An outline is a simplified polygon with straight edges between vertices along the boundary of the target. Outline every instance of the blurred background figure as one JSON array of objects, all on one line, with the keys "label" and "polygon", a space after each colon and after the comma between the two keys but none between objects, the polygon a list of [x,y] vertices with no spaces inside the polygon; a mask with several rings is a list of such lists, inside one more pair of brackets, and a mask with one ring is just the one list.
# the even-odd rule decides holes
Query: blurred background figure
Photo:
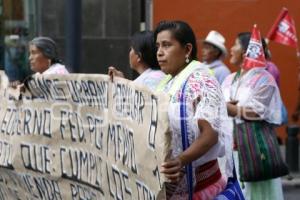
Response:
[{"label": "blurred background figure", "polygon": [[31,74],[30,68],[29,70],[26,59],[27,55],[28,55],[26,49],[27,43],[25,40],[23,34],[22,36],[22,31],[16,29],[13,34],[7,35],[5,36],[4,40],[5,44],[4,59],[4,68],[5,72],[9,79],[9,85],[11,86],[15,86],[19,84],[23,81],[25,77]]},{"label": "blurred background figure", "polygon": [[[166,75],[160,70],[157,60],[156,55],[156,48],[155,46],[153,32],[149,31],[141,31],[143,32],[138,32],[133,35],[131,39],[129,55],[129,60],[131,69],[135,70],[139,75],[133,82],[145,85],[151,89],[154,90],[160,82]],[[112,80],[114,76],[124,77],[123,73],[115,68],[117,67],[110,66],[107,73],[111,76]]]},{"label": "blurred background figure", "polygon": [[37,37],[30,41],[29,44],[29,60],[31,68],[32,71],[37,73],[46,74],[67,74],[69,73],[65,66],[62,63],[58,56],[58,52],[56,43],[50,38],[48,37]]},{"label": "blurred background figure", "polygon": [[226,76],[230,74],[230,70],[227,67],[222,61],[225,57],[227,55],[227,51],[225,45],[225,38],[218,32],[213,30],[209,32],[207,36],[203,42],[202,51],[202,59],[205,64],[207,64],[214,74],[220,84],[222,83]]},{"label": "blurred background figure", "polygon": [[[266,39],[262,38],[262,40],[261,40],[265,56],[266,60],[266,67],[265,69],[272,75],[275,80],[278,87],[280,90],[280,73],[278,68],[275,64],[275,63],[271,61],[271,52],[268,47],[268,45]],[[288,123],[288,115],[286,107],[284,104],[284,102],[282,102],[282,107],[281,111],[283,122],[282,120],[282,125]],[[281,145],[282,143],[282,142],[278,136],[278,141]]]}]

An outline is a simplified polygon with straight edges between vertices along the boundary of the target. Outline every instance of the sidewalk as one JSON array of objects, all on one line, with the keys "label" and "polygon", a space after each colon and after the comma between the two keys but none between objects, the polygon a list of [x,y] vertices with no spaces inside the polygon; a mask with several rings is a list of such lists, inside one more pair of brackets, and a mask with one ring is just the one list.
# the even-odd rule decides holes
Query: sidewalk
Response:
[{"label": "sidewalk", "polygon": [[[281,178],[283,187],[283,189],[291,188],[295,188],[300,189],[300,147],[299,150],[299,159],[298,157],[299,164],[299,168],[298,172],[290,172],[290,174]],[[285,161],[285,156],[286,154],[285,149],[285,145],[281,145],[280,147],[283,158]]]},{"label": "sidewalk", "polygon": [[291,172],[290,174],[281,178],[283,187],[283,189],[291,187],[299,188],[300,190],[300,172],[294,173],[296,172]]}]

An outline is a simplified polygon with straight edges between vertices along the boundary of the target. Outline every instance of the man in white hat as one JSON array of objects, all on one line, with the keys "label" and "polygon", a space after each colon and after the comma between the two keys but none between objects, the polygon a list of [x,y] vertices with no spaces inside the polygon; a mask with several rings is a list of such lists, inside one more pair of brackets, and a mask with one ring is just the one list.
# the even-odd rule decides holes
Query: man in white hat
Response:
[{"label": "man in white hat", "polygon": [[226,76],[230,74],[230,70],[228,68],[222,61],[225,57],[227,55],[227,51],[225,45],[225,38],[218,32],[213,30],[208,33],[208,34],[206,38],[203,42],[202,53],[202,58],[203,62],[209,66],[209,67],[213,72],[220,84],[222,83]]}]

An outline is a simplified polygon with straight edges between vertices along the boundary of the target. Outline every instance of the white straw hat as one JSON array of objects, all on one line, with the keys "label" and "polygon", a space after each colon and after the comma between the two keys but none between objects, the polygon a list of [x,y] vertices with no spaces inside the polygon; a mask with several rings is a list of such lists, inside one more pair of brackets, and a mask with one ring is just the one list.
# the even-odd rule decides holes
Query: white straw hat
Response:
[{"label": "white straw hat", "polygon": [[215,46],[220,49],[222,53],[224,56],[227,55],[227,50],[225,46],[225,38],[218,32],[213,30],[209,32],[207,36],[203,42],[205,43],[209,43]]}]

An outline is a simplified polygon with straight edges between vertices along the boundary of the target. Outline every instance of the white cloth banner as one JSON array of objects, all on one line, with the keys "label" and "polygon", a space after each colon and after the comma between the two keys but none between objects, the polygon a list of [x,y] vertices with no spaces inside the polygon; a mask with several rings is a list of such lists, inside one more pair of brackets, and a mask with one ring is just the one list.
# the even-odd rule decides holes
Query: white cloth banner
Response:
[{"label": "white cloth banner", "polygon": [[168,119],[167,112],[169,97],[161,93],[154,93],[142,86],[136,85],[132,82],[118,77],[112,83],[107,75],[71,74],[66,76],[50,75],[36,75],[27,80],[24,86],[25,91],[7,88],[5,78],[2,72],[1,78],[0,105],[0,199],[85,199],[89,200],[104,199],[163,199],[164,194],[163,187],[164,178],[159,172],[159,168],[168,153],[170,146],[170,135],[168,131]]}]

